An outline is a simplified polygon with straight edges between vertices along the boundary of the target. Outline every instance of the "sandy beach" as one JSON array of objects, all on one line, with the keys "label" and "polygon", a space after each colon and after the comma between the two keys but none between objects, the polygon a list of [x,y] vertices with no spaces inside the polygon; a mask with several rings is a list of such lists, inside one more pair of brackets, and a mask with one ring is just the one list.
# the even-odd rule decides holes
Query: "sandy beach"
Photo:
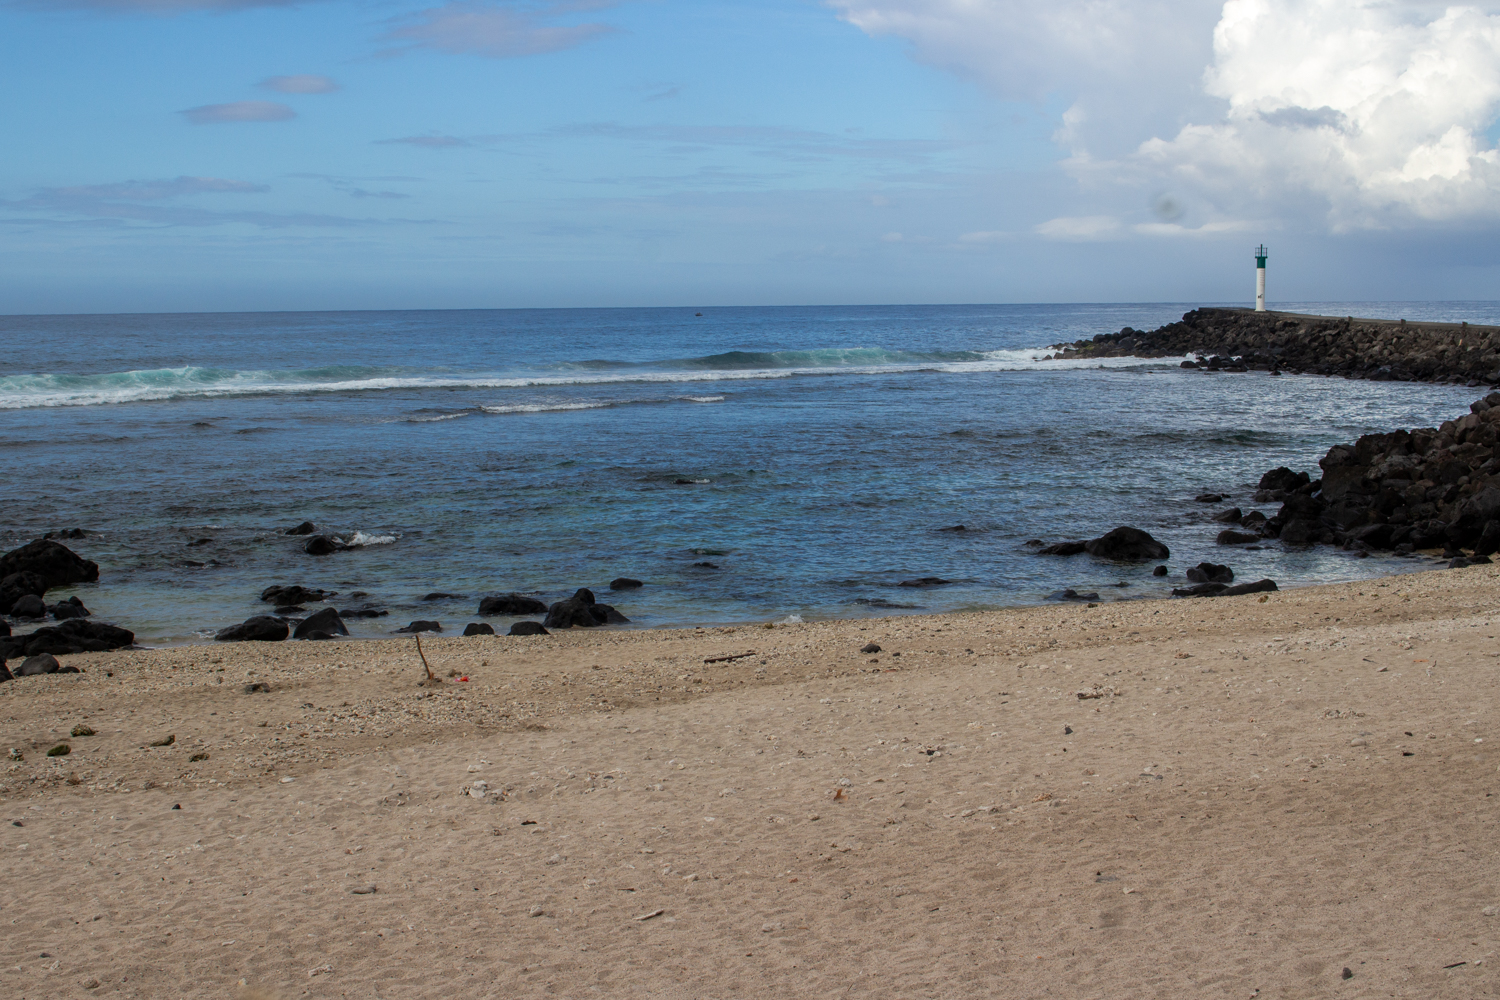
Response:
[{"label": "sandy beach", "polygon": [[1483,566],[1270,594],[791,625],[424,640],[441,685],[425,686],[414,641],[248,644],[73,655],[83,673],[23,678],[0,686],[5,748],[15,748],[3,784],[6,917],[0,990],[13,997],[488,997],[535,996],[1470,997],[1491,995],[1500,906],[1496,735],[1498,568]]}]

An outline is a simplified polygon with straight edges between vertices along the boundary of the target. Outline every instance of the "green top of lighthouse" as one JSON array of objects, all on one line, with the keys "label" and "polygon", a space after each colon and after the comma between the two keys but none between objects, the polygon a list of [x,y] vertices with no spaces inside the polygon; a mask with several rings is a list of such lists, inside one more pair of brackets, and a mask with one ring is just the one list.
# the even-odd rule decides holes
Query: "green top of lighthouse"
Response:
[{"label": "green top of lighthouse", "polygon": [[1267,248],[1263,245],[1259,245],[1256,250],[1256,254],[1257,268],[1262,269],[1266,267],[1266,262],[1268,254]]}]

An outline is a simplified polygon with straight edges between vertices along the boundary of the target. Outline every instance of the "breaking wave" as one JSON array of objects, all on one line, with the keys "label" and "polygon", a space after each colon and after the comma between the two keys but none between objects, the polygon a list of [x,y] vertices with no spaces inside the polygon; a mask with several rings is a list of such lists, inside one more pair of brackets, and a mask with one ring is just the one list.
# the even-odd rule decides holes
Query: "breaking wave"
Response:
[{"label": "breaking wave", "polygon": [[[189,398],[206,399],[256,395],[364,392],[407,389],[482,389],[621,384],[664,384],[849,374],[876,375],[917,371],[960,373],[1014,370],[1152,366],[1175,367],[1177,359],[1153,362],[1132,358],[1045,360],[1048,350],[944,351],[925,352],[861,348],[800,351],[730,352],[703,357],[649,362],[597,361],[535,365],[520,371],[487,373],[360,365],[337,365],[295,370],[236,370],[207,367],[189,367],[92,374],[25,374],[0,377],[0,409],[101,405]],[[550,409],[580,409],[611,405],[605,402],[480,407],[490,413],[538,412]],[[461,412],[410,418],[415,422],[442,421],[465,415]],[[719,397],[684,397],[695,402],[717,402]]]}]

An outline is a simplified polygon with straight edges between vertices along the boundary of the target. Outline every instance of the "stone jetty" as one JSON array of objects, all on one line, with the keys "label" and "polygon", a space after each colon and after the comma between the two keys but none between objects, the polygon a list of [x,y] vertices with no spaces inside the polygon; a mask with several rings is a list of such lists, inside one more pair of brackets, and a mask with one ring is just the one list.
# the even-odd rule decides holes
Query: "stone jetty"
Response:
[{"label": "stone jetty", "polygon": [[1416,322],[1335,317],[1231,308],[1201,308],[1186,313],[1180,321],[1147,332],[1126,327],[1119,332],[1053,346],[1053,358],[1128,357],[1190,357],[1183,365],[1223,371],[1281,371],[1386,381],[1450,382],[1475,386],[1500,384],[1500,327],[1452,323]]}]

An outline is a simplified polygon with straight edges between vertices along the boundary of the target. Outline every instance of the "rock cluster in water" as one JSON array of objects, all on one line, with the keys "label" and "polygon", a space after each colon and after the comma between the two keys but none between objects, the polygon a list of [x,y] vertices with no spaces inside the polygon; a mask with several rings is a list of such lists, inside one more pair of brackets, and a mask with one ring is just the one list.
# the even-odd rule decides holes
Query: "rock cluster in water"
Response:
[{"label": "rock cluster in water", "polygon": [[1162,358],[1196,355],[1202,362],[1183,362],[1184,366],[1223,371],[1287,371],[1377,380],[1467,383],[1474,386],[1500,383],[1500,327],[1317,316],[1221,308],[1202,308],[1186,313],[1181,320],[1149,332],[1127,327],[1116,333],[1054,346],[1057,358],[1126,357]]},{"label": "rock cluster in water", "polygon": [[1290,545],[1336,544],[1351,550],[1409,552],[1441,548],[1449,558],[1487,561],[1500,547],[1500,391],[1473,403],[1469,414],[1433,427],[1364,435],[1352,444],[1334,445],[1320,462],[1321,478],[1279,467],[1261,479],[1256,501],[1281,501],[1281,509],[1271,518],[1255,518],[1232,510],[1220,515],[1239,527],[1220,532],[1217,541],[1229,545],[1275,537]]}]

